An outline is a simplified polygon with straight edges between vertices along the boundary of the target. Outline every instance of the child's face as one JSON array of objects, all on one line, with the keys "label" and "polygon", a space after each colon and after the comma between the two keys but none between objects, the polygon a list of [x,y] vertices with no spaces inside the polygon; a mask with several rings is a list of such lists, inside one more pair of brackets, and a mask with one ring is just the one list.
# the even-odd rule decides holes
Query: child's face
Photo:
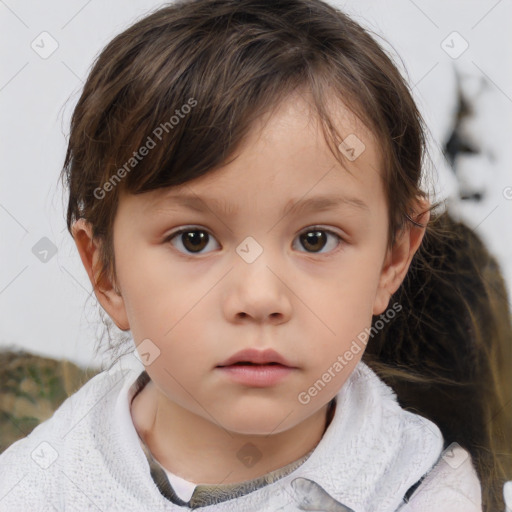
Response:
[{"label": "child's face", "polygon": [[[336,162],[325,142],[319,125],[308,114],[305,104],[296,96],[283,104],[260,133],[254,130],[236,159],[223,168],[184,185],[137,195],[122,194],[114,224],[114,246],[117,276],[122,298],[109,312],[119,325],[130,328],[136,345],[142,343],[150,363],[146,370],[164,398],[192,413],[234,432],[249,434],[277,433],[293,427],[318,411],[339,391],[364,353],[363,332],[370,327],[372,314],[381,314],[398,283],[386,249],[388,218],[377,146],[372,135],[340,109],[341,134],[356,134],[366,147],[361,156],[348,163],[353,177]],[[218,365],[237,352],[247,348],[276,350],[294,368],[273,383],[241,383]],[[318,206],[286,214],[288,204],[319,198],[354,198],[366,204],[365,208],[343,202],[325,209]],[[169,239],[171,234],[184,226],[198,232]],[[188,208],[175,197],[192,197],[196,208]]]}]

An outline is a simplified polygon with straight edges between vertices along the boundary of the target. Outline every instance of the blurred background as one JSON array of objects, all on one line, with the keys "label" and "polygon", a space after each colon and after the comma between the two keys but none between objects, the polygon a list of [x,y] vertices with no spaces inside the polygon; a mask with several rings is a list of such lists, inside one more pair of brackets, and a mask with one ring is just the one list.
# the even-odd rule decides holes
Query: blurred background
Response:
[{"label": "blurred background", "polygon": [[[137,19],[163,4],[152,0],[112,0],[106,3],[95,0],[49,0],[44,3],[2,0],[0,4],[0,29],[5,42],[0,48],[2,64],[0,78],[0,141],[2,153],[0,200],[0,349],[21,349],[50,358],[64,358],[83,367],[97,367],[106,362],[93,356],[94,341],[101,329],[97,303],[72,239],[65,226],[66,199],[58,181],[64,158],[70,117],[93,59],[113,37]],[[451,0],[331,1],[375,34],[406,76],[431,131],[431,152],[434,174],[428,174],[425,186],[431,191],[433,200],[442,200],[454,216],[466,223],[480,236],[500,263],[509,292],[512,287],[512,80],[511,38],[512,1]]]}]

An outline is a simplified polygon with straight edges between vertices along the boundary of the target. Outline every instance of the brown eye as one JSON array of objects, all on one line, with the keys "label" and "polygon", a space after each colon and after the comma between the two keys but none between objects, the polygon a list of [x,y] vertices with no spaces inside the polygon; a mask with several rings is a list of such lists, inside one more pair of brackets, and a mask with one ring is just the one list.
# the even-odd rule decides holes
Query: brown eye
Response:
[{"label": "brown eye", "polygon": [[208,234],[204,232],[198,231],[188,231],[181,234],[181,240],[183,244],[186,249],[192,252],[200,252],[207,245],[209,238]]},{"label": "brown eye", "polygon": [[306,248],[310,249],[314,252],[320,250],[324,247],[326,242],[326,238],[325,234],[321,231],[311,231],[301,235],[300,238],[302,245]]},{"label": "brown eye", "polygon": [[210,234],[204,230],[187,228],[178,231],[169,236],[165,241],[170,241],[172,245],[182,252],[193,254],[200,254],[208,246],[210,241],[214,240],[213,236],[210,240]]},{"label": "brown eye", "polygon": [[299,235],[300,242],[303,247],[307,249],[306,253],[307,252],[312,252],[314,253],[319,252],[328,244],[330,236],[336,239],[333,249],[339,245],[342,240],[340,236],[333,232],[325,229],[310,228],[308,231],[304,231],[303,233]]}]

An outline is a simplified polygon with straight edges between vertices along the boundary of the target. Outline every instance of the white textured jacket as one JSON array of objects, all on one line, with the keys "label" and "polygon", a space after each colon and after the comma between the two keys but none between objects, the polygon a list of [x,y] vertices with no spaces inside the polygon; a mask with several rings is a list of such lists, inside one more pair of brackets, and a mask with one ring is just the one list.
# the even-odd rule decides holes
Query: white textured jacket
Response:
[{"label": "white textured jacket", "polygon": [[[307,459],[291,472],[276,481],[240,496],[200,508],[201,512],[309,511],[346,512],[481,512],[481,487],[469,454],[455,443],[443,451],[443,437],[437,426],[429,420],[400,408],[393,390],[382,382],[366,364],[360,362],[338,394],[335,414],[321,440]],[[35,428],[30,435],[14,443],[0,457],[0,512],[36,511],[183,511],[191,508],[175,504],[161,493],[150,473],[150,467],[131,418],[130,407],[140,370],[117,366],[94,377],[60,406],[52,417]],[[403,498],[412,486],[414,490],[408,500]]]}]

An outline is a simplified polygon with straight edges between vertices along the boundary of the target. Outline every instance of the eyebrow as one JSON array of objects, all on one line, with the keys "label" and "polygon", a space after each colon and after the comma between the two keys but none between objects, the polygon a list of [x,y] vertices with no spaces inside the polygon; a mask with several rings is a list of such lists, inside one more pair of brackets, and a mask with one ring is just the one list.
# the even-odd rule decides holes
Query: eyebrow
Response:
[{"label": "eyebrow", "polygon": [[[336,195],[320,195],[307,198],[292,199],[286,203],[281,214],[283,215],[292,213],[297,214],[312,210],[319,211],[324,211],[341,207],[347,206],[370,213],[369,206],[363,201],[357,197],[353,197]],[[195,195],[185,194],[166,196],[166,203],[176,204],[189,209],[201,212],[212,210],[211,206],[216,210],[226,216],[235,215],[239,210],[213,197],[202,197]]]}]

